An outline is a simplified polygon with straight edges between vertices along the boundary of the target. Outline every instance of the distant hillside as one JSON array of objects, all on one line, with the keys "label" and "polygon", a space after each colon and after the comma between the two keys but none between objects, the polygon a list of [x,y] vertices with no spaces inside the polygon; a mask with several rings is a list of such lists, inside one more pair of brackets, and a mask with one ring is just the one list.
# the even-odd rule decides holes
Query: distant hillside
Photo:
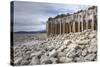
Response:
[{"label": "distant hillside", "polygon": [[46,33],[46,30],[41,30],[43,31],[23,31],[13,32],[16,33],[27,33],[25,34],[29,33],[33,34],[38,33]]}]

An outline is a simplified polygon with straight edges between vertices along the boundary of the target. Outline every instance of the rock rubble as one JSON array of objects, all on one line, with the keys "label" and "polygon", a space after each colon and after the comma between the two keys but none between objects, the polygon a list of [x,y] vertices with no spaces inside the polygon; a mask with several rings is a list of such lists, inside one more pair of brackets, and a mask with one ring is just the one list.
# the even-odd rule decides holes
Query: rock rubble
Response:
[{"label": "rock rubble", "polygon": [[46,64],[51,64],[64,63],[79,62],[92,61],[96,61],[97,59],[97,33],[96,35],[97,31],[90,30],[86,30],[82,32],[72,33],[67,34],[59,35],[53,37],[49,37],[44,40],[46,41],[40,44],[28,45],[21,45],[21,44],[15,47],[14,48],[14,64],[17,65],[31,65]]}]

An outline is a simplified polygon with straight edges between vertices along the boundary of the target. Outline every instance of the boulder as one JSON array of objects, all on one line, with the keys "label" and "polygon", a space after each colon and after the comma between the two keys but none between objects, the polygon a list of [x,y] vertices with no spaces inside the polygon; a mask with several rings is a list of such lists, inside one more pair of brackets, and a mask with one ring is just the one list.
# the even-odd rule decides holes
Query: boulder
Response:
[{"label": "boulder", "polygon": [[76,56],[75,49],[70,49],[68,53],[66,55],[68,58],[72,58]]},{"label": "boulder", "polygon": [[29,65],[30,64],[30,60],[22,60],[21,65]]},{"label": "boulder", "polygon": [[78,40],[75,42],[79,45],[86,45],[91,41],[88,39],[86,40]]},{"label": "boulder", "polygon": [[70,58],[66,57],[66,63],[69,63],[73,61],[73,58]]},{"label": "boulder", "polygon": [[40,64],[40,61],[38,57],[36,56],[34,57],[32,57],[32,59],[30,63],[32,65],[36,65]]},{"label": "boulder", "polygon": [[93,53],[97,52],[97,43],[93,43],[89,46],[91,47],[88,47],[88,51],[89,53],[93,52]]},{"label": "boulder", "polygon": [[90,34],[89,36],[90,40],[91,38],[95,38],[96,37],[96,33],[92,34]]},{"label": "boulder", "polygon": [[66,57],[60,57],[59,59],[59,63],[66,63]]},{"label": "boulder", "polygon": [[96,57],[96,54],[95,54],[91,53],[93,54],[88,54],[84,59],[89,61],[93,61]]},{"label": "boulder", "polygon": [[84,62],[84,60],[85,62],[84,57],[80,56],[81,57],[75,57],[73,60],[73,62]]},{"label": "boulder", "polygon": [[66,40],[62,43],[64,43],[65,46],[66,44],[66,46],[70,44],[71,43],[73,42],[70,40]]},{"label": "boulder", "polygon": [[22,57],[18,57],[14,60],[14,64],[17,65],[21,64],[23,58]]},{"label": "boulder", "polygon": [[82,50],[82,56],[86,56],[88,51],[87,50],[86,48]]},{"label": "boulder", "polygon": [[58,59],[53,57],[50,57],[50,61],[51,60],[53,64],[56,64]]},{"label": "boulder", "polygon": [[60,48],[57,49],[58,52],[60,52],[64,50],[67,46],[65,45],[61,45]]},{"label": "boulder", "polygon": [[70,58],[77,56],[76,55],[76,50],[78,49],[75,49],[79,47],[78,46],[77,44],[70,44],[67,49],[66,52],[66,56]]},{"label": "boulder", "polygon": [[43,64],[52,64],[52,62],[48,56],[42,55],[40,59],[40,63]]},{"label": "boulder", "polygon": [[55,49],[53,50],[50,52],[49,51],[49,56],[52,57],[58,56],[57,55],[57,51]]},{"label": "boulder", "polygon": [[48,50],[50,51],[54,49],[54,46],[50,45],[51,46],[47,46]]},{"label": "boulder", "polygon": [[30,57],[31,55],[31,57],[36,56],[40,56],[45,52],[41,51],[39,51],[37,52],[31,53]]},{"label": "boulder", "polygon": [[63,52],[58,52],[58,57],[65,57],[67,55]]},{"label": "boulder", "polygon": [[79,44],[74,43],[71,44],[66,47],[69,49],[74,49],[79,46],[77,45]]}]

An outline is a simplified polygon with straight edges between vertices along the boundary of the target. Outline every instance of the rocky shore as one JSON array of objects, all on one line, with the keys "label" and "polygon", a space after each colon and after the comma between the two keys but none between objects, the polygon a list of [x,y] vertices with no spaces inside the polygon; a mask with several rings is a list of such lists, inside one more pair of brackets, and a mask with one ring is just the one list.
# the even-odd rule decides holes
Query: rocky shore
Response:
[{"label": "rocky shore", "polygon": [[67,63],[76,62],[81,62],[92,61],[96,61],[97,59],[97,31],[90,30],[86,30],[82,32],[72,33],[60,35],[55,36],[46,38],[46,39],[39,41],[41,40],[33,40],[30,42],[22,45],[22,44],[14,46],[14,65],[34,65],[49,64]]}]

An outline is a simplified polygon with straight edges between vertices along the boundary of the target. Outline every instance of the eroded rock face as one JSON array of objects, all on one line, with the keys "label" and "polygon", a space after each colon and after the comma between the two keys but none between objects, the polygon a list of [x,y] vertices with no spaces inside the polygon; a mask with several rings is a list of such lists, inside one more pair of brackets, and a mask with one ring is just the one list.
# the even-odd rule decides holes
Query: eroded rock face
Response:
[{"label": "eroded rock face", "polygon": [[33,41],[32,45],[29,46],[28,44],[26,45],[19,45],[15,47],[14,48],[14,64],[17,65],[27,65],[31,64],[29,65],[45,64],[50,64],[63,63],[78,62],[92,61],[96,61],[97,59],[97,42],[96,31],[88,30],[85,31],[76,33],[65,34],[63,35],[58,35],[53,37],[49,37],[45,40],[42,41],[44,42],[42,42],[38,40],[39,44],[36,44],[34,40],[33,39],[34,43]]}]

